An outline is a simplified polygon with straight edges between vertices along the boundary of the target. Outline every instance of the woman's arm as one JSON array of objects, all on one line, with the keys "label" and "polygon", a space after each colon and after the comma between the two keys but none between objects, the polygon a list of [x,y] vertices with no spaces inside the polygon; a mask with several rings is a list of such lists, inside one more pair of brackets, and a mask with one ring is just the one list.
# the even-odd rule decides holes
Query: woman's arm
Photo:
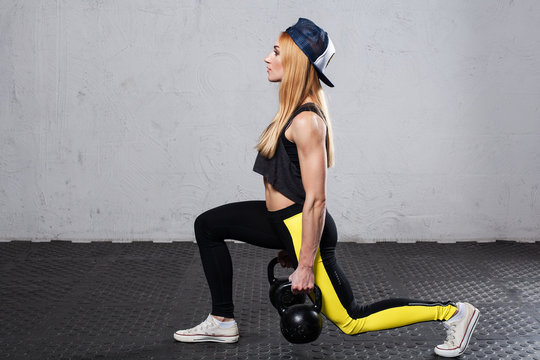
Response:
[{"label": "woman's arm", "polygon": [[312,291],[314,286],[314,279],[313,268],[324,225],[326,212],[326,172],[327,168],[326,139],[326,127],[322,118],[311,112],[302,112],[292,121],[290,134],[298,149],[302,181],[306,195],[303,207],[302,222],[302,243],[299,256],[297,269],[290,277],[293,292],[300,293],[308,293]]}]

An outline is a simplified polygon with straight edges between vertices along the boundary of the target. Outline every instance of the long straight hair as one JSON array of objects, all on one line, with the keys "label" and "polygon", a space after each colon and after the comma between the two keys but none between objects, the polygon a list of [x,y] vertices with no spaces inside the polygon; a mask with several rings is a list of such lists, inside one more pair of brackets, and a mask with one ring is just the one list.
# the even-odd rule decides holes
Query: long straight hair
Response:
[{"label": "long straight hair", "polygon": [[317,72],[307,57],[302,51],[294,42],[288,33],[282,32],[278,38],[281,52],[283,71],[284,71],[279,90],[279,109],[270,124],[263,132],[256,147],[264,157],[269,158],[274,156],[277,146],[280,134],[292,114],[302,103],[309,96],[312,98],[314,103],[322,110],[327,129],[327,137],[326,141],[327,153],[327,166],[330,167],[334,164],[334,153],[333,132],[325,96],[318,77]]}]

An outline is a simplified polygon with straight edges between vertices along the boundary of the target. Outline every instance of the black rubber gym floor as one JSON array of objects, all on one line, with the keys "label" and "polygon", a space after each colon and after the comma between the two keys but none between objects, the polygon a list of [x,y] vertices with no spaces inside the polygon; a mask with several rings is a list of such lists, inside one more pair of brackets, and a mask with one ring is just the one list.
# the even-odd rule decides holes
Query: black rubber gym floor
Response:
[{"label": "black rubber gym floor", "polygon": [[[210,309],[209,293],[201,266],[196,244],[183,242],[169,243],[138,242],[134,243],[76,243],[56,241],[48,243],[14,242],[0,243],[0,358],[8,359],[436,359],[432,348],[446,337],[442,324],[434,322],[353,336],[344,335],[329,321],[323,319],[323,333],[315,343],[301,345],[289,344],[280,333],[278,315],[268,300],[267,262],[278,252],[238,243],[228,243],[235,268],[235,312],[241,335],[238,344],[187,344],[175,342],[172,336],[175,330],[193,326],[204,320]],[[429,300],[469,301],[481,310],[481,317],[468,349],[460,358],[465,359],[540,359],[540,243],[519,243],[509,242],[477,243],[469,242],[450,244],[426,243],[407,244],[389,243],[366,244],[342,243],[338,244],[338,258],[360,302],[371,302],[390,297],[405,297]]]}]

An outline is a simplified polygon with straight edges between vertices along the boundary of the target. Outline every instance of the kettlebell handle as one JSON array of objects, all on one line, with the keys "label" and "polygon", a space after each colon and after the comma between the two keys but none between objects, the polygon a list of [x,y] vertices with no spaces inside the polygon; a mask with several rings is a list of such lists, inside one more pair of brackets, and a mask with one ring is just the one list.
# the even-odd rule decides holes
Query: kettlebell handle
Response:
[{"label": "kettlebell handle", "polygon": [[[286,282],[279,286],[276,292],[277,296],[277,307],[280,314],[282,314],[285,312],[286,308],[283,306],[282,301],[280,294],[283,289],[287,288],[291,288],[290,290],[292,293],[292,282]],[[315,296],[315,300],[313,305],[313,309],[318,313],[320,313],[322,308],[322,293],[319,287],[315,283],[313,291]]]},{"label": "kettlebell handle", "polygon": [[276,280],[275,276],[274,275],[274,270],[275,266],[278,262],[278,258],[276,257],[269,262],[267,271],[269,284],[272,285]]}]

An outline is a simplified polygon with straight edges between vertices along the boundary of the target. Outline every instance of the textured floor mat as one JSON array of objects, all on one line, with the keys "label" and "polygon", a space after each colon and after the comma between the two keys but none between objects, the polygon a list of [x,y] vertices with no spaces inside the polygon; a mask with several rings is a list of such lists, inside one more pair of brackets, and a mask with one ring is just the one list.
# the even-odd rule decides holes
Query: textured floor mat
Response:
[{"label": "textured floor mat", "polygon": [[[202,269],[196,244],[183,242],[173,243],[77,243],[55,241],[48,243],[11,242],[0,244],[0,359],[412,359],[436,359],[432,348],[444,339],[445,331],[441,324],[433,322],[353,336],[343,335],[329,320],[323,319],[323,333],[316,342],[304,345],[289,344],[280,334],[278,314],[269,303],[266,264],[278,252],[238,243],[228,243],[234,266],[235,315],[239,324],[241,336],[238,344],[186,344],[175,342],[172,336],[175,330],[190,327],[205,319],[210,309],[209,292]],[[481,310],[481,317],[468,349],[460,359],[540,359],[540,243],[516,243],[512,242],[470,243],[451,244],[425,243],[409,244],[387,243],[368,244],[338,243],[337,257],[351,284],[358,302],[371,302],[390,297],[405,297],[429,300],[469,301]],[[278,269],[278,275],[285,275],[284,270]]]}]

